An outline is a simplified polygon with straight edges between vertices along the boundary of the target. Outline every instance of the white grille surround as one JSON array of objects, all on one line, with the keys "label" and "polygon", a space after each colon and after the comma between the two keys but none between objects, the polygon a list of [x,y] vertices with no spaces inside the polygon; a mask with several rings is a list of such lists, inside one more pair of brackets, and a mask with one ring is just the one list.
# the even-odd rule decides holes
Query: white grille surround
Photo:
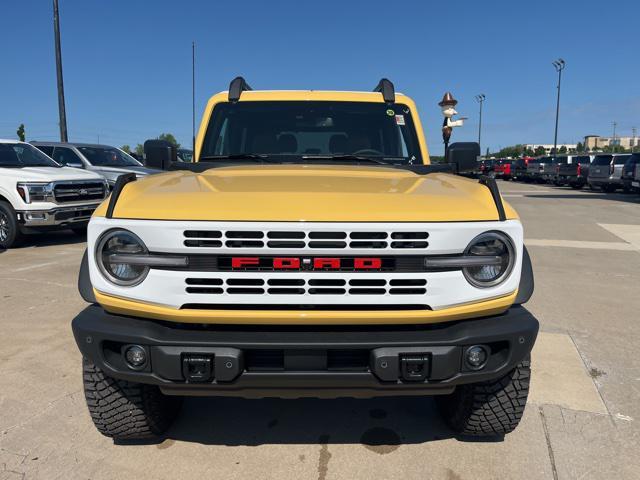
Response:
[{"label": "white grille surround", "polygon": [[[213,310],[252,305],[282,306],[283,311],[307,305],[366,309],[369,304],[373,310],[382,306],[404,308],[411,306],[435,310],[495,298],[513,293],[518,287],[522,263],[523,239],[522,224],[517,220],[482,222],[369,223],[301,222],[229,222],[141,220],[93,217],[88,228],[89,267],[92,284],[99,292],[117,297],[176,308],[209,308]],[[462,254],[473,238],[487,231],[501,231],[512,239],[516,256],[514,268],[504,282],[491,288],[477,288],[468,283],[461,271],[397,272],[366,271],[362,272],[260,271],[194,271],[151,269],[144,281],[133,287],[117,286],[106,280],[98,270],[95,259],[96,240],[105,232],[117,228],[127,229],[137,235],[145,244],[150,252],[190,255],[197,254],[248,256],[278,255],[290,257],[321,256],[354,256],[374,257],[378,255],[433,255]],[[244,247],[222,244],[214,247],[185,245],[185,240],[197,238],[185,236],[185,231],[240,232],[263,232],[265,244],[268,232],[302,232],[308,240],[311,232],[345,232],[347,243],[354,233],[385,232],[387,244],[384,248],[345,247],[335,248],[311,248],[307,245],[301,248]],[[428,242],[425,248],[391,248],[391,234],[424,232],[428,237],[418,240]],[[302,282],[295,291],[275,293],[274,288],[285,288],[272,284],[283,279],[295,279]],[[318,292],[312,283],[318,280],[344,282],[335,292]],[[425,282],[404,293],[392,292],[396,283],[409,280]],[[385,283],[379,286],[355,286],[350,283],[361,280],[374,280]],[[210,292],[193,290],[209,286]],[[230,290],[230,288],[254,288],[254,290]],[[260,285],[241,285],[249,280]],[[376,288],[369,292],[354,289]],[[228,238],[225,232],[220,238]]]}]

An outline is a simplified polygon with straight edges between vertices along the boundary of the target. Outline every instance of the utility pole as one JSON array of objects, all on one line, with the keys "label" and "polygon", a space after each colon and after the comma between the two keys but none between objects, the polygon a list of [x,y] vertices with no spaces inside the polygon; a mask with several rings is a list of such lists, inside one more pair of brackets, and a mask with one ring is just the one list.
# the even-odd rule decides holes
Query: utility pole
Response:
[{"label": "utility pole", "polygon": [[481,138],[482,118],[482,114],[483,104],[486,98],[485,94],[480,94],[475,96],[476,101],[479,103],[479,117],[478,138],[478,143],[480,147],[481,145]]},{"label": "utility pole", "polygon": [[[192,145],[193,155],[195,155],[195,43],[196,42],[192,41]],[[195,158],[191,159],[195,161]]]},{"label": "utility pole", "polygon": [[636,136],[637,130],[635,126],[633,127],[632,128],[632,137],[631,152],[634,153],[634,149],[636,142]]},{"label": "utility pole", "polygon": [[557,95],[557,100],[556,115],[555,126],[554,141],[553,156],[555,157],[557,154],[557,137],[558,131],[559,109],[560,101],[561,83],[561,79],[562,71],[565,67],[566,63],[561,57],[552,63],[558,74]]},{"label": "utility pole", "polygon": [[612,147],[615,147],[616,139],[616,132],[617,122],[615,121],[612,122],[613,130],[613,135],[611,143]]},{"label": "utility pole", "polygon": [[65,104],[63,79],[61,51],[58,5],[58,0],[53,0],[54,20],[55,51],[56,59],[57,84],[58,96],[59,117],[60,137],[61,142],[67,142],[68,140],[66,115]]}]

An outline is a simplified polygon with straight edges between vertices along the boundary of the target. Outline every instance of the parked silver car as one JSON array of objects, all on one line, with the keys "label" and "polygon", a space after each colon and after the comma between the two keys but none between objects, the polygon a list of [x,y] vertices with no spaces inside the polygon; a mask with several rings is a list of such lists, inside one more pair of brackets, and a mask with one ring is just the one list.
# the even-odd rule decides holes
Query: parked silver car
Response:
[{"label": "parked silver car", "polygon": [[589,170],[589,174],[587,182],[592,189],[599,188],[608,193],[613,192],[619,188],[624,188],[623,175],[623,169],[626,162],[631,155],[627,154],[598,154],[594,159]]},{"label": "parked silver car", "polygon": [[34,142],[32,144],[60,164],[71,167],[82,168],[90,171],[94,171],[105,177],[112,189],[118,177],[126,173],[135,173],[138,178],[149,174],[162,173],[161,170],[148,168],[125,152],[115,147],[106,145],[94,144],[49,142]]}]

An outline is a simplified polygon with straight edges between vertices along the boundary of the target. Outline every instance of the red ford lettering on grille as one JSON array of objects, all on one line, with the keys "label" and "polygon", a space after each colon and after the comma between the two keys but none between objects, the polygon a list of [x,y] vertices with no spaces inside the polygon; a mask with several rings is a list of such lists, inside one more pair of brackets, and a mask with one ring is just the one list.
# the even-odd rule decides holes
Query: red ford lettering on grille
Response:
[{"label": "red ford lettering on grille", "polygon": [[273,259],[273,268],[276,269],[296,269],[296,270],[300,269],[300,258],[283,258],[277,257]]},{"label": "red ford lettering on grille", "polygon": [[355,258],[354,261],[354,269],[359,270],[380,269],[382,266],[382,262],[380,258]]},{"label": "red ford lettering on grille", "polygon": [[258,257],[232,257],[232,268],[241,268],[253,266],[258,266],[260,261]]},{"label": "red ford lettering on grille", "polygon": [[314,258],[313,269],[340,269],[341,263],[340,258]]}]

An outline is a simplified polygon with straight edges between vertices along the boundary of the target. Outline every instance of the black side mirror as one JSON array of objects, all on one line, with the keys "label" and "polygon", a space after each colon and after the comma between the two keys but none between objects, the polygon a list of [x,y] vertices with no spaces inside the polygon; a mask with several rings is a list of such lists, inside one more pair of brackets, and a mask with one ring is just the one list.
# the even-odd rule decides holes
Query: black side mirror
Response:
[{"label": "black side mirror", "polygon": [[177,149],[175,145],[165,140],[147,140],[144,144],[144,162],[147,167],[163,170],[168,170],[171,164],[177,161]]},{"label": "black side mirror", "polygon": [[460,173],[473,171],[476,168],[478,159],[480,156],[480,147],[478,143],[474,142],[458,142],[450,145],[448,148],[446,161],[453,166],[454,173]]}]

